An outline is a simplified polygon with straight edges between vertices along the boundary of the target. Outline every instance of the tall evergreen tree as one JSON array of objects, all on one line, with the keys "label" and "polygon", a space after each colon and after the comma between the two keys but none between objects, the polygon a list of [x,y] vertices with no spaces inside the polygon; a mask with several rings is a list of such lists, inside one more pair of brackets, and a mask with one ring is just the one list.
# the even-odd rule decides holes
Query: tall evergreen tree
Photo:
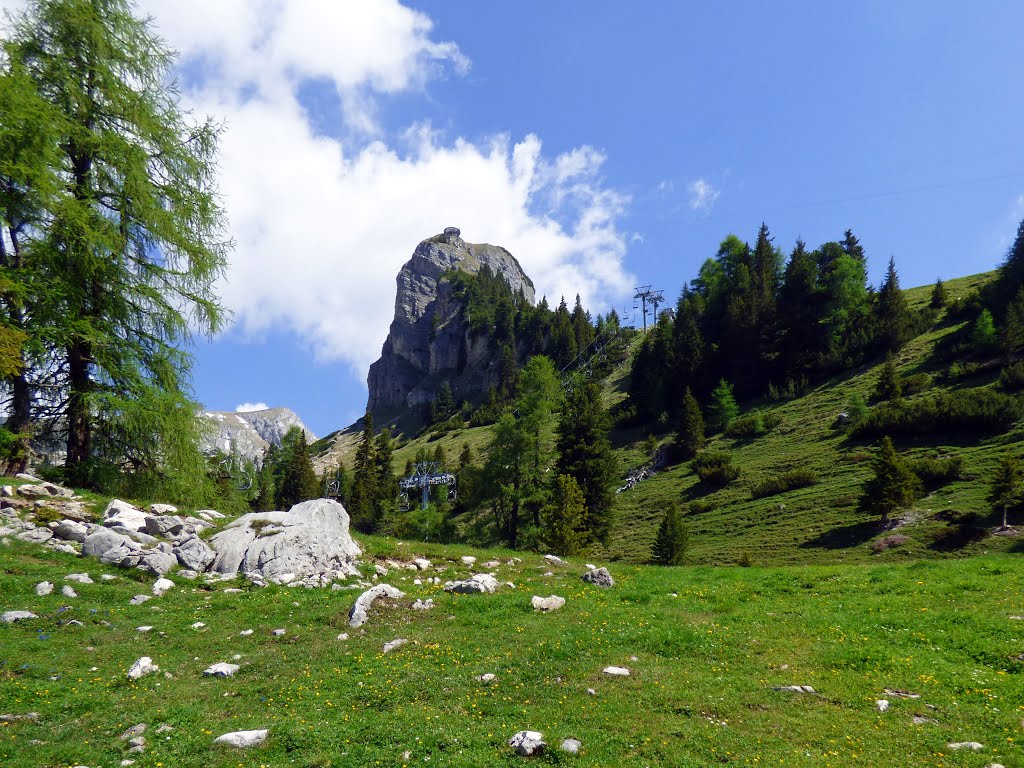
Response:
[{"label": "tall evergreen tree", "polygon": [[556,476],[551,500],[542,512],[542,541],[555,554],[566,556],[577,554],[586,543],[587,533],[585,526],[586,515],[584,495],[574,477],[560,474]]},{"label": "tall evergreen tree", "polygon": [[681,565],[684,561],[688,542],[688,529],[682,518],[678,504],[672,503],[668,507],[661,521],[652,550],[652,561],[657,564],[669,566]]},{"label": "tall evergreen tree", "polygon": [[578,385],[566,396],[559,419],[557,430],[558,471],[575,479],[585,497],[587,507],[586,528],[597,539],[604,542],[612,529],[612,504],[614,497],[613,485],[616,473],[616,464],[608,436],[609,426],[607,415],[601,401],[600,387],[592,381]]},{"label": "tall evergreen tree", "polygon": [[361,440],[355,452],[352,485],[348,509],[353,526],[364,532],[373,532],[376,515],[375,505],[378,495],[374,428],[372,415],[368,411],[364,417],[364,426]]},{"label": "tall evergreen tree", "polygon": [[1000,331],[1000,339],[1004,353],[1008,362],[1015,360],[1018,352],[1024,344],[1024,285],[1009,304],[1006,309],[1003,325]]},{"label": "tall evergreen tree", "polygon": [[904,346],[911,336],[911,314],[905,297],[900,287],[894,257],[890,257],[886,276],[878,293],[875,314],[877,344],[883,353],[894,353]]},{"label": "tall evergreen tree", "polygon": [[803,241],[798,240],[787,264],[779,294],[777,332],[779,356],[774,376],[781,382],[787,379],[796,379],[811,370],[823,350],[823,338],[821,322],[822,304],[818,281],[818,262],[814,254],[807,251]]},{"label": "tall evergreen tree", "polygon": [[991,484],[988,500],[994,510],[1001,512],[1002,516],[1002,527],[1005,531],[1008,527],[1008,511],[1019,509],[1024,501],[1024,468],[1018,459],[1005,455],[1001,459]]},{"label": "tall evergreen tree", "polygon": [[723,378],[712,393],[710,402],[708,406],[709,421],[715,429],[724,431],[739,414],[739,409],[734,397],[732,385]]},{"label": "tall evergreen tree", "polygon": [[929,306],[935,310],[939,310],[945,307],[948,302],[948,292],[941,278],[937,278],[931,294]]},{"label": "tall evergreen tree", "polygon": [[582,352],[587,349],[593,341],[595,336],[595,331],[590,314],[583,309],[580,296],[577,293],[574,307],[570,318],[572,323],[574,338],[577,350]]},{"label": "tall evergreen tree", "polygon": [[578,350],[576,342],[576,338],[570,314],[563,296],[554,314],[551,326],[548,348],[548,356],[552,358],[559,370],[565,368],[576,358]]},{"label": "tall evergreen tree", "polygon": [[281,480],[276,490],[276,497],[278,508],[285,510],[303,501],[320,497],[320,486],[311,461],[308,444],[304,432],[298,427],[291,427],[282,440],[282,454],[285,460],[281,473]]},{"label": "tall evergreen tree", "polygon": [[372,473],[374,477],[374,486],[375,496],[373,506],[373,528],[377,529],[382,521],[393,508],[399,492],[398,480],[393,469],[393,456],[395,443],[388,428],[383,428],[374,443]]},{"label": "tall evergreen tree", "polygon": [[1015,239],[1003,263],[999,268],[997,279],[989,290],[991,297],[990,304],[994,315],[1001,318],[1007,306],[1024,286],[1024,219],[1018,227]]},{"label": "tall evergreen tree", "polygon": [[678,460],[688,460],[693,458],[703,447],[705,443],[704,421],[699,404],[689,387],[687,387],[679,413],[676,438],[673,444],[673,453]]},{"label": "tall evergreen tree", "polygon": [[897,454],[889,437],[884,437],[878,454],[873,465],[874,475],[864,484],[860,501],[861,509],[880,515],[880,521],[883,528],[887,525],[889,515],[896,510],[909,506],[919,494],[921,488],[920,481]]},{"label": "tall evergreen tree", "polygon": [[879,377],[873,395],[875,399],[882,401],[891,401],[898,402],[902,396],[902,381],[895,364],[894,359],[890,356],[885,361],[879,372]]},{"label": "tall evergreen tree", "polygon": [[27,13],[14,18],[12,37],[4,47],[10,62],[24,71],[60,118],[51,123],[62,157],[50,170],[59,180],[59,194],[47,204],[46,225],[38,237],[51,292],[60,296],[64,322],[54,338],[63,355],[66,377],[67,468],[76,481],[89,482],[94,460],[122,462],[188,487],[205,468],[198,450],[198,420],[185,386],[191,358],[181,347],[195,329],[212,333],[222,326],[222,312],[212,288],[226,265],[227,239],[214,185],[217,128],[211,121],[192,126],[178,107],[176,90],[168,81],[175,59],[151,30],[149,22],[134,18],[126,0],[33,0]]}]

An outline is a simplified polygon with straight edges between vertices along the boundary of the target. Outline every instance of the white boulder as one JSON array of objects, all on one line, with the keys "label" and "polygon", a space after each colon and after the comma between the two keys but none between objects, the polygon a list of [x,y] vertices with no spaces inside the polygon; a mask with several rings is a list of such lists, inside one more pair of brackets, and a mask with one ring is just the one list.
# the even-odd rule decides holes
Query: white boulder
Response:
[{"label": "white boulder", "polygon": [[214,740],[214,744],[222,744],[237,748],[246,748],[256,746],[262,743],[266,740],[268,733],[268,729],[259,729],[261,730],[240,731],[228,733],[220,736]]}]

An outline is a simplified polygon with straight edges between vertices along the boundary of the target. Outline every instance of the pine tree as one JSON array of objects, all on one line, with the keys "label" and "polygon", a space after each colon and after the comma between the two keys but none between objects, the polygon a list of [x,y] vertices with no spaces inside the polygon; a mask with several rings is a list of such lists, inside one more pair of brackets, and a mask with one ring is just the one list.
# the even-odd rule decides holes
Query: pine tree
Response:
[{"label": "pine tree", "polygon": [[304,432],[298,427],[291,427],[282,440],[282,455],[285,459],[282,469],[280,483],[275,491],[278,508],[286,510],[303,501],[320,497],[320,487],[310,457],[308,444]]},{"label": "pine tree", "polygon": [[902,394],[902,382],[892,356],[886,358],[885,362],[880,370],[879,377],[873,395],[877,400],[898,402],[901,398]]},{"label": "pine tree", "polygon": [[704,447],[705,441],[704,421],[699,404],[693,395],[691,389],[687,386],[683,399],[677,423],[677,432],[673,447],[673,453],[678,460],[690,460]]},{"label": "pine tree", "polygon": [[722,379],[711,395],[711,401],[708,406],[709,421],[715,429],[723,431],[727,429],[732,420],[738,416],[739,409],[734,397],[732,385]]},{"label": "pine tree", "polygon": [[606,541],[612,527],[612,503],[614,499],[613,485],[616,473],[616,463],[608,436],[609,426],[607,415],[602,405],[600,387],[591,381],[578,385],[566,396],[558,423],[556,443],[558,455],[557,466],[559,473],[574,477],[584,495],[587,507],[586,528],[597,540]]},{"label": "pine tree", "polygon": [[1024,286],[1024,219],[1018,227],[1015,239],[1003,263],[998,270],[998,276],[990,290],[991,300],[990,304],[996,315],[1002,317],[1005,308]]},{"label": "pine tree", "polygon": [[364,426],[361,441],[355,453],[352,486],[348,510],[353,526],[364,532],[373,532],[375,520],[375,505],[378,494],[373,416],[368,412],[364,417]]},{"label": "pine tree", "polygon": [[182,348],[194,332],[216,332],[223,324],[222,310],[212,289],[225,267],[228,242],[214,184],[217,128],[211,121],[193,126],[177,106],[177,92],[168,81],[175,59],[153,32],[149,22],[134,18],[127,1],[36,0],[25,14],[14,17],[12,36],[5,47],[9,62],[24,71],[58,117],[49,123],[62,157],[50,169],[59,192],[46,205],[46,226],[37,233],[49,290],[61,298],[64,322],[57,326],[52,350],[61,352],[66,377],[61,390],[68,429],[66,468],[75,481],[89,483],[95,469],[108,462],[125,463],[181,490],[194,487],[206,468],[198,449],[199,425],[186,385],[191,356]]},{"label": "pine tree", "polygon": [[911,315],[906,299],[900,287],[894,257],[890,257],[886,276],[879,291],[875,308],[877,343],[881,350],[886,353],[896,352],[904,346],[911,336]]},{"label": "pine tree", "polygon": [[258,476],[258,493],[251,503],[252,510],[258,512],[272,511],[275,507],[276,495],[274,480],[274,463],[276,456],[272,445],[264,454],[263,463]]},{"label": "pine tree", "polygon": [[393,508],[399,492],[398,479],[395,475],[392,465],[395,442],[392,437],[389,429],[385,427],[378,435],[374,444],[372,472],[374,479],[374,498],[372,506],[373,514],[372,525],[374,530],[378,529],[382,520],[386,517]]},{"label": "pine tree", "polygon": [[929,304],[930,308],[937,310],[944,308],[948,302],[948,292],[941,278],[938,278],[932,291]]},{"label": "pine tree", "polygon": [[1008,511],[1019,509],[1024,501],[1024,468],[1018,459],[1008,456],[1003,456],[994,475],[987,500],[992,505],[993,509],[1002,513],[1002,529],[1008,529]]},{"label": "pine tree", "polygon": [[874,475],[864,484],[860,504],[862,509],[880,515],[882,527],[887,525],[889,516],[893,511],[909,506],[918,496],[921,490],[921,482],[897,454],[889,437],[884,437],[878,454],[873,465]]},{"label": "pine tree", "polygon": [[667,509],[660,524],[652,550],[652,561],[657,564],[669,566],[681,565],[684,561],[688,543],[688,529],[683,520],[677,504],[671,504]]},{"label": "pine tree", "polygon": [[971,332],[970,339],[976,353],[987,353],[993,351],[996,347],[999,338],[996,329],[992,313],[987,309],[983,309],[976,321]]},{"label": "pine tree", "polygon": [[577,554],[583,547],[587,540],[585,502],[583,493],[574,477],[558,474],[555,479],[552,499],[542,512],[542,537],[544,544],[556,554],[566,556]]},{"label": "pine tree", "polygon": [[1015,360],[1017,353],[1024,344],[1024,288],[1023,286],[1006,309],[1004,322],[1000,334],[1000,340],[1007,362],[1011,362]]}]

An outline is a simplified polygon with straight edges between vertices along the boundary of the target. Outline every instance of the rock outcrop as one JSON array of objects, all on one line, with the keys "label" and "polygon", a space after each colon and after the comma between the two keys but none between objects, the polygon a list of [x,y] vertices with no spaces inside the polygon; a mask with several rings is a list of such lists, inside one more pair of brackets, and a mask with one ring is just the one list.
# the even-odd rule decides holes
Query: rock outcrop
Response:
[{"label": "rock outcrop", "polygon": [[456,396],[470,399],[483,396],[496,380],[497,371],[487,337],[471,338],[460,303],[454,299],[448,283],[440,278],[452,269],[476,275],[484,265],[505,278],[513,292],[521,292],[531,305],[535,299],[534,286],[512,254],[503,248],[486,244],[471,244],[463,241],[457,228],[448,228],[444,233],[422,241],[398,274],[394,318],[380,358],[370,367],[368,379],[368,411],[380,413],[431,403],[442,383],[448,381]]},{"label": "rock outcrop", "polygon": [[314,433],[306,427],[294,412],[287,408],[273,408],[248,412],[226,412],[206,411],[201,414],[209,425],[201,445],[205,452],[221,451],[226,454],[235,454],[259,463],[269,445],[280,446],[282,439],[291,427],[297,426],[302,429],[309,444],[316,440]]}]

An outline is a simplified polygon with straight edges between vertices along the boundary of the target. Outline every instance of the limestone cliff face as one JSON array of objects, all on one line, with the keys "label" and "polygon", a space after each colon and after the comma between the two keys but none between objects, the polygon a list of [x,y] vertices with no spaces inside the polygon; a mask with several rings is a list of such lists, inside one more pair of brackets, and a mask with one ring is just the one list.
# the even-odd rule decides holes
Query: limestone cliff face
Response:
[{"label": "limestone cliff face", "polygon": [[201,414],[209,425],[201,445],[202,449],[207,452],[218,450],[226,454],[232,453],[249,458],[258,463],[262,461],[265,450],[271,445],[280,446],[281,440],[292,426],[297,426],[303,430],[309,443],[315,442],[316,437],[302,422],[294,412],[287,408],[272,408],[264,410],[240,413],[206,411]]},{"label": "limestone cliff face", "polygon": [[368,409],[375,414],[426,404],[432,401],[444,380],[450,383],[456,396],[470,398],[482,395],[496,378],[496,370],[486,336],[471,339],[459,302],[453,299],[449,285],[440,279],[447,271],[455,269],[475,275],[485,265],[505,278],[514,292],[521,291],[531,304],[535,301],[534,286],[514,257],[503,248],[487,244],[466,243],[456,228],[448,228],[445,233],[422,241],[398,274],[395,313],[380,359],[370,366],[368,378]]}]

